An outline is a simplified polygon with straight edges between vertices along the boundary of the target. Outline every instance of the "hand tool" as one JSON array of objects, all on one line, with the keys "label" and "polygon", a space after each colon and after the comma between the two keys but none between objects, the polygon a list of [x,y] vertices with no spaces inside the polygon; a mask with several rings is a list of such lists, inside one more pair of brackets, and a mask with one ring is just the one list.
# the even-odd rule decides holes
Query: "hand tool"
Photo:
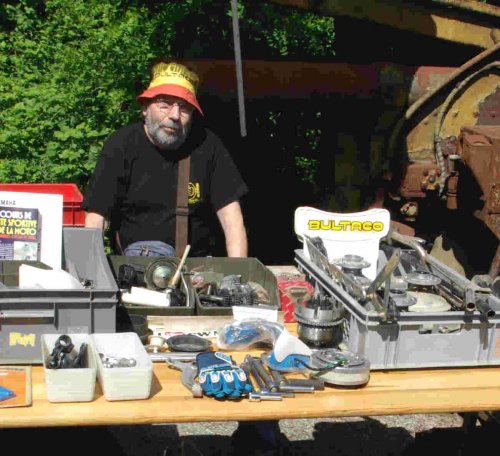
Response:
[{"label": "hand tool", "polygon": [[[197,373],[197,367],[193,359],[185,358],[183,359],[172,356],[164,359],[167,364],[172,367],[178,370],[182,371],[181,380],[182,384],[192,393],[193,397],[198,398],[203,397],[203,391],[198,381],[195,380]],[[194,353],[190,353],[190,355],[194,355]]]},{"label": "hand tool", "polygon": [[[269,375],[265,371],[264,374],[269,380],[269,386],[270,386],[276,389],[272,392],[259,372],[256,361],[251,355],[247,355],[244,362],[246,366],[247,371],[251,374],[257,383],[259,387],[259,391],[256,391],[263,396],[268,396],[272,397],[275,395],[282,397],[294,397],[294,394],[291,392],[278,392],[278,385],[274,381],[270,379]],[[263,366],[261,364],[262,370],[264,370]]]},{"label": "hand tool", "polygon": [[275,382],[277,382],[279,386],[279,391],[298,393],[314,392],[315,389],[324,389],[324,382],[319,379],[287,379],[282,376],[280,372],[272,370],[270,372]]}]

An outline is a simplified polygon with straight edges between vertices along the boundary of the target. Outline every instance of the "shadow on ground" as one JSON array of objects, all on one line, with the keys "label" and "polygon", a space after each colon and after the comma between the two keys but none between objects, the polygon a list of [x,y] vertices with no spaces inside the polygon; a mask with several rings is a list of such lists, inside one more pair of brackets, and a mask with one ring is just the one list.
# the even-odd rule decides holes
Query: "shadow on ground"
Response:
[{"label": "shadow on ground", "polygon": [[[15,448],[16,452],[24,455],[33,452],[55,456],[67,456],[71,454],[83,454],[129,456],[217,456],[236,454],[240,456],[256,454],[273,454],[268,452],[253,452],[257,440],[246,437],[235,453],[231,435],[235,428],[226,427],[224,431],[228,435],[212,435],[214,428],[207,422],[205,432],[198,430],[199,435],[180,435],[176,425],[148,425],[97,427],[77,427],[22,429],[0,429],[0,440],[4,448]],[[294,421],[288,419],[286,429],[281,425],[283,439],[280,452],[275,454],[295,456],[301,455],[314,456],[334,455],[339,456],[364,455],[391,456],[421,456],[439,451],[443,455],[475,455],[480,451],[495,447],[499,429],[498,425],[478,427],[466,437],[460,428],[441,428],[417,432],[414,436],[403,427],[389,427],[372,418],[364,418],[354,422],[325,422],[318,420],[306,432],[309,436],[303,440],[304,429],[294,429]]]}]

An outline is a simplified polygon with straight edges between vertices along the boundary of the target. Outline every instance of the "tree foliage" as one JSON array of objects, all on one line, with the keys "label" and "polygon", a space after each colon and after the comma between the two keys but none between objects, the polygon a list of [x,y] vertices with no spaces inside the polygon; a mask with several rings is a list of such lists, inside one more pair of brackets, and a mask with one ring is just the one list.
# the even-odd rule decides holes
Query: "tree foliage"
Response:
[{"label": "tree foliage", "polygon": [[[22,0],[0,6],[0,182],[75,182],[83,185],[93,169],[103,141],[111,131],[137,118],[139,111],[135,96],[148,82],[148,64],[157,56],[233,58],[230,2],[219,0],[154,1],[98,0]],[[272,58],[312,55],[333,55],[333,20],[308,14],[298,15],[280,7],[262,2],[240,2],[241,33],[247,57]]]}]

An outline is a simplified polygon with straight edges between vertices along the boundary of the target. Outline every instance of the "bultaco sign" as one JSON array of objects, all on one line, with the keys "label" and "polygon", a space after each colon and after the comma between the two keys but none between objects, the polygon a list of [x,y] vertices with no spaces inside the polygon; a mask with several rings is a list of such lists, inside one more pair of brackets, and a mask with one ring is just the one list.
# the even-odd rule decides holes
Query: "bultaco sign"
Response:
[{"label": "bultaco sign", "polygon": [[[361,256],[370,263],[369,267],[363,270],[363,274],[373,280],[376,275],[380,239],[387,235],[390,225],[390,213],[385,209],[371,209],[366,211],[353,213],[336,213],[323,211],[312,207],[298,207],[294,215],[294,229],[300,241],[304,240],[303,235],[321,238],[328,254],[329,262],[348,254]],[[304,252],[308,257],[307,247],[304,242]]]}]

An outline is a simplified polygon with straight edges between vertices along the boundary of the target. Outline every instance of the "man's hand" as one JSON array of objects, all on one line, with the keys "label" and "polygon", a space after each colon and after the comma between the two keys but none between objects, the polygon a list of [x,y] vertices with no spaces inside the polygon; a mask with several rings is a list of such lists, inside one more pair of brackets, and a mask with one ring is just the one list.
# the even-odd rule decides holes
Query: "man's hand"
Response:
[{"label": "man's hand", "polygon": [[248,254],[248,244],[247,237],[240,205],[238,201],[235,201],[227,205],[217,211],[217,214],[225,235],[226,243],[226,248],[228,257],[246,257]]},{"label": "man's hand", "polygon": [[87,212],[85,216],[85,227],[92,228],[99,228],[103,230],[107,229],[108,225],[108,221],[101,215],[97,213],[93,212]]}]

